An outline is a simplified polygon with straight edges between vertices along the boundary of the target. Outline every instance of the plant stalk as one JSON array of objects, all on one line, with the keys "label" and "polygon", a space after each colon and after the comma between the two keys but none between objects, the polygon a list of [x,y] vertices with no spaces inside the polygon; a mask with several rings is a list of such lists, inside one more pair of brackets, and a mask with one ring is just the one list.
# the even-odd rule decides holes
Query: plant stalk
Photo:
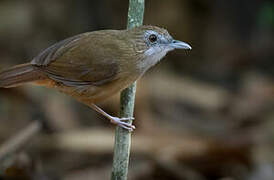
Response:
[{"label": "plant stalk", "polygon": [[[127,178],[129,161],[131,141],[131,132],[122,128],[118,126],[116,127],[115,136],[114,153],[111,180],[126,180]],[[120,117],[133,117],[134,107],[136,88],[136,82],[121,92],[120,99]],[[128,18],[128,22],[127,27],[129,29],[143,24],[144,6],[145,0],[129,0]],[[130,120],[129,123],[133,123]]]}]

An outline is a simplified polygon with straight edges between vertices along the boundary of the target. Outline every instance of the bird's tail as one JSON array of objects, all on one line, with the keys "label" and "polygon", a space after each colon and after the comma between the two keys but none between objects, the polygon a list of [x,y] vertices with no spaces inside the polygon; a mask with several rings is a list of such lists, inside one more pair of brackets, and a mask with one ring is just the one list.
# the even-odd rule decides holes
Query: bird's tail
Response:
[{"label": "bird's tail", "polygon": [[34,81],[40,80],[42,76],[41,77],[41,73],[38,68],[34,66],[29,63],[25,63],[27,64],[23,64],[15,66],[1,72],[0,73],[0,87],[2,87],[6,88],[18,86],[22,84]]}]

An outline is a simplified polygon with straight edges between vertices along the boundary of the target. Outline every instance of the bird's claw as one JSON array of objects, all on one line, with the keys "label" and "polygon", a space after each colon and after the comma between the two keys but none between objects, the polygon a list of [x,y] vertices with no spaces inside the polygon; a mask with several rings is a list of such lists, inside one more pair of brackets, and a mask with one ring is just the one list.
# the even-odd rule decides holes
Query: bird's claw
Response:
[{"label": "bird's claw", "polygon": [[122,118],[117,118],[121,121],[125,121],[132,120],[136,119],[133,117],[124,117]]},{"label": "bird's claw", "polygon": [[137,128],[133,125],[129,123],[125,122],[122,121],[133,120],[135,119],[132,117],[128,117],[120,118],[116,117],[112,117],[110,118],[111,122],[111,123],[115,124],[121,127],[130,131],[132,131]]}]

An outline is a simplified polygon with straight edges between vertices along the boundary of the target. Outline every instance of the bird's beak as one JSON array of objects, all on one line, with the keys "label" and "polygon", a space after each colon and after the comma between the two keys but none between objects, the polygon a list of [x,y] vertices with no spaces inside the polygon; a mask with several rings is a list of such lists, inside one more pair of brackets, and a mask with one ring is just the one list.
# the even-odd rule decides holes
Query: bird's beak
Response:
[{"label": "bird's beak", "polygon": [[173,40],[170,44],[170,46],[176,49],[187,49],[191,50],[192,48],[190,45],[184,42],[177,40]]}]

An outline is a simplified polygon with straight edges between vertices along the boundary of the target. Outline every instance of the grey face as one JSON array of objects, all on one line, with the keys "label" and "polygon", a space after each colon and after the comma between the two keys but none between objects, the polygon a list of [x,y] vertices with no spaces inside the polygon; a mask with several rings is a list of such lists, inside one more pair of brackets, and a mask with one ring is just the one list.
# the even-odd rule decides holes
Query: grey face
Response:
[{"label": "grey face", "polygon": [[140,63],[138,66],[140,70],[146,70],[157,63],[159,61],[166,55],[166,53],[175,49],[191,49],[191,46],[186,43],[176,40],[175,40],[170,36],[166,30],[160,29],[162,31],[160,32],[152,30],[146,30],[143,35],[145,43],[147,47],[144,53],[145,58]]},{"label": "grey face", "polygon": [[186,43],[181,41],[175,40],[167,33],[163,34],[161,34],[157,32],[152,30],[147,30],[144,35],[145,43],[146,43],[148,47],[154,47],[158,46],[159,47],[164,51],[168,51],[176,49],[191,49],[191,47],[190,45]]}]

